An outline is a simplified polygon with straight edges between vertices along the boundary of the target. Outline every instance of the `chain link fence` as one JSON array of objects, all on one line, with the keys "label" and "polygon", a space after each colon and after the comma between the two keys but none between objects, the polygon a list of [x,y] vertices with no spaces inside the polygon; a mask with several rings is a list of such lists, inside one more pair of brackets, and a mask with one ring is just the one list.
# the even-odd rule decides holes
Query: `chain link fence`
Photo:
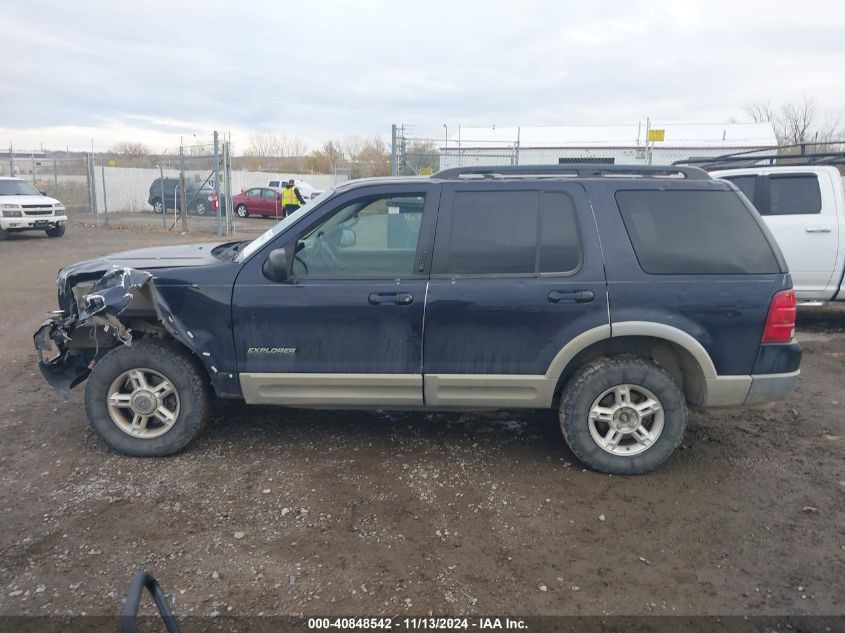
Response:
[{"label": "chain link fence", "polygon": [[[12,176],[32,182],[40,191],[63,202],[70,215],[87,222],[148,227],[183,232],[207,233],[219,236],[239,234],[250,236],[264,231],[269,224],[256,220],[252,212],[249,217],[239,217],[234,211],[233,197],[260,190],[270,196],[292,177],[306,200],[337,183],[350,179],[350,169],[334,168],[331,173],[280,172],[272,161],[254,165],[254,160],[232,157],[230,139],[215,133],[203,138],[194,137],[191,144],[177,142],[173,148],[160,154],[140,153],[27,151],[10,149],[0,153],[0,176]],[[268,217],[272,219],[279,214],[270,212]]]},{"label": "chain link fence", "polygon": [[[718,157],[732,150],[721,147],[693,146],[686,147],[664,146],[645,140],[615,145],[598,138],[594,144],[574,145],[567,143],[554,147],[543,144],[528,144],[520,140],[519,129],[513,127],[513,138],[500,134],[496,140],[478,139],[460,134],[438,138],[415,135],[410,128],[394,125],[392,129],[391,173],[402,176],[429,175],[443,169],[467,167],[526,165],[557,165],[576,164],[668,165],[693,158]],[[771,146],[758,151],[772,152]]]},{"label": "chain link fence", "polygon": [[90,155],[86,154],[60,157],[48,157],[45,152],[27,152],[10,150],[0,162],[0,176],[10,176],[20,178],[29,182],[44,194],[62,201],[69,212],[82,213],[91,210]]}]

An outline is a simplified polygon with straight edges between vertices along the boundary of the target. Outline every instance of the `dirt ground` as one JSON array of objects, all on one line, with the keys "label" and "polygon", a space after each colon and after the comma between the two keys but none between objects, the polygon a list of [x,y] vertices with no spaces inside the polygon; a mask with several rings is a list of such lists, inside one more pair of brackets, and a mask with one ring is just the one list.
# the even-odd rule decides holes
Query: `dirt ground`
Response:
[{"label": "dirt ground", "polygon": [[2,319],[0,402],[0,614],[117,614],[131,574],[142,568],[153,572],[172,596],[176,612],[196,614],[528,614],[839,615],[845,613],[845,308],[809,309],[801,313],[799,335],[805,354],[800,385],[789,400],[765,411],[692,412],[684,446],[660,471],[641,477],[612,477],[584,471],[564,445],[554,412],[439,414],[288,410],[219,403],[207,432],[184,454],[162,459],[127,458],[109,452],[85,425],[81,387],[64,396],[48,387],[38,373],[30,336],[56,302],[55,276],[59,266],[115,251],[162,243],[211,240],[208,233],[184,236],[140,229],[106,229],[72,225],[62,240],[23,234],[0,244]]}]

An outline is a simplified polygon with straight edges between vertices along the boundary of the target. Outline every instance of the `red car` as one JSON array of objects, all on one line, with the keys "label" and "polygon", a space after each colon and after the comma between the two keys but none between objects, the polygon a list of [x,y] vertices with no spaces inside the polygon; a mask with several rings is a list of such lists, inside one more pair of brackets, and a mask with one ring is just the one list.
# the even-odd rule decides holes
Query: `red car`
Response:
[{"label": "red car", "polygon": [[274,217],[278,218],[282,217],[281,194],[277,191],[273,189],[265,187],[258,187],[249,189],[233,196],[233,207],[238,216],[242,218],[259,215],[265,218],[270,217]]}]

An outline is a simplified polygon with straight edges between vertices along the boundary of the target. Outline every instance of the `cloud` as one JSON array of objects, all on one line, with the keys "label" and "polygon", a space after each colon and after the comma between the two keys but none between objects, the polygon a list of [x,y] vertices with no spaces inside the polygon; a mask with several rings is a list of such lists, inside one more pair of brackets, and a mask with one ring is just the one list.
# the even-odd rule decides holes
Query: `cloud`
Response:
[{"label": "cloud", "polygon": [[814,2],[812,11],[797,3],[702,1],[690,2],[453,2],[405,3],[377,1],[323,3],[289,2],[115,3],[96,0],[82,5],[57,1],[18,3],[4,8],[4,50],[15,52],[0,78],[0,144],[57,147],[71,146],[104,148],[120,140],[140,140],[152,147],[174,147],[182,136],[229,130],[244,143],[251,130],[261,130],[302,137],[314,146],[326,139],[349,134],[387,136],[391,123],[412,123],[420,133],[442,134],[442,126],[612,123],[651,119],[710,122],[743,117],[743,106],[754,100],[782,101],[811,94],[825,110],[845,102],[845,83],[840,80],[845,61],[845,10],[840,2]]}]

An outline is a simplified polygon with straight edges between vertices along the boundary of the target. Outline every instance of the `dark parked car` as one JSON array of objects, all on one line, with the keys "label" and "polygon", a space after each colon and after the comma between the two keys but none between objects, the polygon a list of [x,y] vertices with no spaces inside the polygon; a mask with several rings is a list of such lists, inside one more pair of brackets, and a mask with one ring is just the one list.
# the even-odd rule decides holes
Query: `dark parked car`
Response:
[{"label": "dark parked car", "polygon": [[557,410],[564,439],[580,461],[603,473],[642,474],[666,461],[684,438],[688,405],[708,407],[755,405],[783,398],[798,381],[801,350],[793,335],[797,304],[783,257],[755,208],[731,185],[693,167],[568,166],[452,169],[424,178],[358,180],[340,185],[252,241],[137,250],[65,267],[58,276],[60,312],[34,334],[43,374],[52,385],[66,388],[87,380],[85,398],[88,423],[116,451],[145,457],[181,451],[201,431],[213,405],[212,394],[256,404],[315,407],[447,410],[550,408]]},{"label": "dark parked car", "polygon": [[281,195],[278,191],[268,187],[258,187],[249,189],[233,196],[232,197],[232,202],[235,212],[239,217],[244,218],[251,216],[272,217],[280,217],[282,214],[281,199]]},{"label": "dark parked car", "polygon": [[[180,205],[179,178],[170,178],[166,177],[162,188],[161,178],[156,178],[149,187],[148,203],[153,207],[153,211],[158,214],[170,209],[178,209]],[[211,213],[213,188],[206,183],[199,182],[188,179],[185,186],[186,204],[189,213],[201,216]]]}]

